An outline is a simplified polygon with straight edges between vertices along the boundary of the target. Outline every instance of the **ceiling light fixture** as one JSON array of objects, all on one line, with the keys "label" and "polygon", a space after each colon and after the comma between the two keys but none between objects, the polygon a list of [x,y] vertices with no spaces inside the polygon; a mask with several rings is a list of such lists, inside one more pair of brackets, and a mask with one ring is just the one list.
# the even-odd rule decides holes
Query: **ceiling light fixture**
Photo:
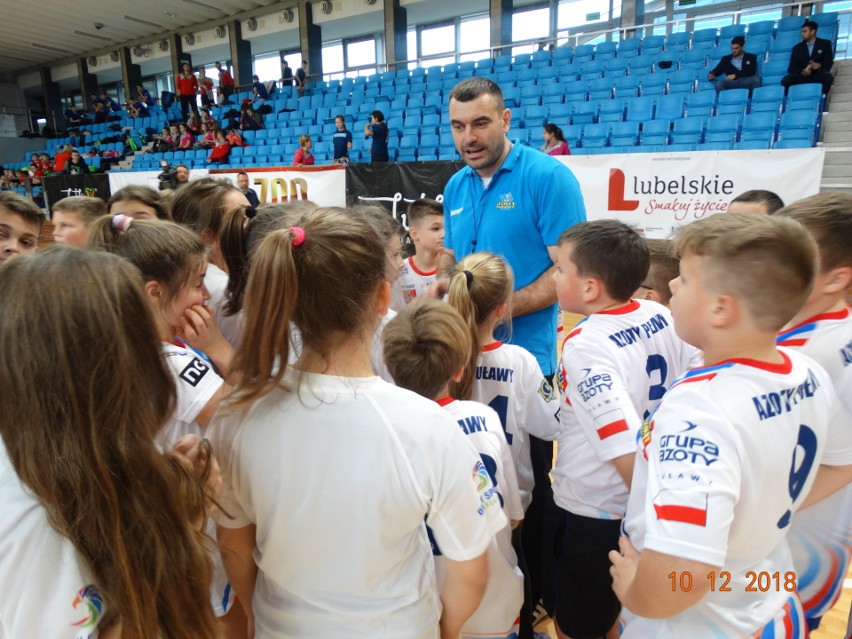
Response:
[{"label": "ceiling light fixture", "polygon": [[104,41],[112,41],[113,39],[105,36],[94,34],[87,33],[77,30],[72,33],[79,35]]},{"label": "ceiling light fixture", "polygon": [[49,50],[58,52],[63,53],[71,53],[67,50],[49,46],[37,43],[31,43],[32,46],[37,48]]},{"label": "ceiling light fixture", "polygon": [[[161,29],[162,25],[142,19],[127,15],[123,15],[124,19],[130,21],[140,24],[142,24],[153,27]],[[170,17],[174,17],[173,15]]]},{"label": "ceiling light fixture", "polygon": [[213,10],[223,13],[225,13],[221,8],[217,7],[201,2],[197,0],[181,0],[186,3],[204,7]]}]

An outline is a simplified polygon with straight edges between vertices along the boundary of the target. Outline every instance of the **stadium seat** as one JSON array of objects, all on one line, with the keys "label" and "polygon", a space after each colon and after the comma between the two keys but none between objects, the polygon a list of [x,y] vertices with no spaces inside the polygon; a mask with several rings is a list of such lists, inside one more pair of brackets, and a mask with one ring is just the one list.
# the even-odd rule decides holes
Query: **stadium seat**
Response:
[{"label": "stadium seat", "polygon": [[671,140],[673,144],[679,144],[695,145],[702,142],[704,128],[705,118],[692,116],[694,117],[687,117],[674,121],[674,124],[671,136]]},{"label": "stadium seat", "polygon": [[756,139],[752,140],[744,140],[734,143],[733,150],[767,150],[771,148],[772,144],[772,137],[768,137],[760,140]]},{"label": "stadium seat", "polygon": [[783,138],[785,139],[780,139],[774,143],[773,148],[776,149],[789,149],[808,148],[814,145],[808,140],[804,138]]},{"label": "stadium seat", "polygon": [[[602,123],[605,122],[620,122],[624,119],[625,105],[625,98],[616,98],[614,99],[603,100],[599,102],[598,117],[598,121]],[[634,98],[631,100],[637,100],[640,98]]]},{"label": "stadium seat", "polygon": [[653,55],[662,51],[665,45],[666,38],[662,35],[650,35],[652,36],[647,36],[642,40],[641,47],[641,51],[643,55]]},{"label": "stadium seat", "polygon": [[760,86],[753,90],[750,106],[750,113],[763,112],[772,112],[777,115],[779,113],[784,102],[784,87],[778,85]]},{"label": "stadium seat", "polygon": [[748,25],[747,37],[747,41],[749,41],[756,36],[766,35],[770,36],[774,33],[775,25],[774,21],[770,20],[762,20],[764,21],[753,22]]},{"label": "stadium seat", "polygon": [[778,20],[776,27],[776,38],[783,33],[788,33],[799,34],[802,26],[806,19],[810,19],[802,16],[788,16]]},{"label": "stadium seat", "polygon": [[749,94],[749,89],[731,89],[720,92],[718,97],[716,113],[718,115],[734,114],[742,116],[745,112],[748,104]]},{"label": "stadium seat", "polygon": [[576,63],[585,63],[592,59],[594,52],[595,45],[589,44],[583,44],[575,47],[573,54],[573,61]]},{"label": "stadium seat", "polygon": [[687,68],[677,70],[671,73],[670,77],[669,88],[669,93],[690,93],[694,90],[698,76],[696,69]]},{"label": "stadium seat", "polygon": [[641,141],[641,145],[664,145],[668,143],[671,126],[671,121],[659,119],[645,122],[642,124]]},{"label": "stadium seat", "polygon": [[604,100],[609,100],[613,95],[613,80],[607,77],[591,80],[588,85],[588,91],[589,99]]},{"label": "stadium seat", "polygon": [[573,56],[573,48],[569,46],[565,45],[557,46],[553,53],[553,61],[570,61]]},{"label": "stadium seat", "polygon": [[584,127],[582,141],[584,148],[596,148],[605,147],[609,138],[610,128],[610,123],[602,123],[598,124],[590,124]]},{"label": "stadium seat", "polygon": [[644,97],[632,98],[627,101],[627,111],[625,121],[634,122],[645,122],[653,119],[654,115],[654,97],[642,96]]},{"label": "stadium seat", "polygon": [[643,96],[658,95],[663,95],[666,90],[668,78],[668,74],[660,72],[645,75],[642,79],[640,87],[640,93]]},{"label": "stadium seat", "polygon": [[740,36],[745,36],[746,32],[746,25],[742,24],[731,24],[721,28],[719,32],[719,43],[727,45],[733,37]]},{"label": "stadium seat", "polygon": [[639,134],[639,122],[634,121],[630,122],[616,122],[612,124],[610,136],[610,144],[614,147],[631,147],[637,145]]},{"label": "stadium seat", "polygon": [[705,135],[705,142],[723,142],[731,144],[737,139],[741,122],[741,116],[737,115],[718,115],[708,120]]},{"label": "stadium seat", "polygon": [[618,43],[610,41],[606,41],[596,44],[594,51],[594,56],[595,60],[607,60],[615,57],[618,45]]},{"label": "stadium seat", "polygon": [[684,95],[674,94],[661,96],[657,99],[655,114],[655,119],[670,120],[674,120],[683,117],[684,111]]},{"label": "stadium seat", "polygon": [[640,38],[634,37],[619,41],[617,48],[618,57],[624,59],[638,55],[641,42]]},{"label": "stadium seat", "polygon": [[572,111],[572,124],[590,124],[596,121],[598,104],[597,102],[580,102],[578,103],[574,103],[574,107]]},{"label": "stadium seat", "polygon": [[640,77],[636,75],[628,75],[614,79],[614,89],[616,97],[634,97],[638,95],[640,81]]},{"label": "stadium seat", "polygon": [[745,116],[742,123],[741,140],[745,141],[765,139],[769,135],[770,139],[774,138],[777,126],[778,113],[768,111],[762,112],[755,112]]},{"label": "stadium seat", "polygon": [[700,29],[692,33],[692,48],[694,49],[698,47],[702,48],[715,45],[717,41],[717,31],[713,28],[706,29]]}]

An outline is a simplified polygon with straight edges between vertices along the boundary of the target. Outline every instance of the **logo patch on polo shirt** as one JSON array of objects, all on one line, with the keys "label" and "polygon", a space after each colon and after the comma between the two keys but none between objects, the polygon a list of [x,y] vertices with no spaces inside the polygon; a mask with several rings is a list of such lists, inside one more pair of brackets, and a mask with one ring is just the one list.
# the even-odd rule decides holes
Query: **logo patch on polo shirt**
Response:
[{"label": "logo patch on polo shirt", "polygon": [[506,193],[499,196],[499,199],[496,205],[496,209],[506,210],[515,208],[516,203],[513,198],[511,193]]}]

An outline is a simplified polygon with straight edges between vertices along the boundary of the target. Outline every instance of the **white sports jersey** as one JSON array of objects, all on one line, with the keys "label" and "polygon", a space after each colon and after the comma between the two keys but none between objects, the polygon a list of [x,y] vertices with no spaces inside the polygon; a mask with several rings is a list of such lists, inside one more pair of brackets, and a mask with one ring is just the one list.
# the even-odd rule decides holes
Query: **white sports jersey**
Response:
[{"label": "white sports jersey", "polygon": [[392,286],[391,308],[397,312],[403,311],[408,304],[418,297],[422,297],[426,292],[429,286],[437,279],[437,268],[430,272],[423,272],[416,268],[413,256],[405,259],[399,276]]},{"label": "white sports jersey", "polygon": [[374,335],[371,350],[371,362],[373,370],[376,374],[384,380],[390,383],[394,383],[393,379],[385,363],[383,353],[383,344],[382,335],[385,327],[397,314],[395,311],[389,308],[387,313],[382,319],[379,326]]},{"label": "white sports jersey", "polygon": [[530,451],[529,433],[544,440],[555,440],[559,427],[557,412],[559,407],[552,386],[544,377],[535,357],[521,346],[495,342],[484,347],[477,360],[477,368],[473,382],[471,399],[489,406],[496,411],[499,416],[510,447],[517,474],[522,504],[525,510],[530,504],[534,480]]},{"label": "white sports jersey", "polygon": [[10,461],[4,442],[0,439],[0,554],[0,637],[9,638],[91,639],[99,636],[97,626],[105,611],[105,604],[98,590],[87,562],[78,554],[70,540],[58,533],[49,523],[45,509],[28,488],[22,484]]},{"label": "white sports jersey", "polygon": [[376,378],[355,378],[305,373],[289,368],[283,380],[292,391],[274,390],[246,411],[220,414],[208,432],[220,459],[224,483],[220,503],[235,519],[216,514],[218,524],[236,529],[255,523],[257,547],[254,554],[258,569],[253,605],[257,639],[341,637],[372,639],[391,633],[398,639],[437,639],[440,607],[424,520],[431,528],[445,556],[460,562],[478,557],[486,551],[493,536],[507,524],[484,464],[448,413],[433,402]]},{"label": "white sports jersey", "polygon": [[226,339],[234,348],[238,347],[244,328],[244,317],[242,311],[232,316],[226,315],[224,309],[226,301],[226,290],[229,278],[228,274],[217,266],[208,262],[207,269],[204,280],[204,284],[211,296],[207,303],[221,332]]},{"label": "white sports jersey", "polygon": [[[734,359],[688,372],[673,384],[655,413],[647,420],[640,434],[631,494],[623,529],[638,550],[650,550],[719,567],[712,590],[688,610],[666,619],[635,618],[627,623],[624,639],[750,637],[777,617],[781,621],[768,636],[804,637],[796,631],[804,622],[800,609],[792,605],[784,612],[795,587],[795,569],[785,539],[793,512],[809,492],[825,449],[831,445],[826,426],[835,409],[836,397],[826,372],[816,362],[797,352],[779,348],[784,361],[779,364]],[[692,575],[693,580],[708,579],[707,575]]]},{"label": "white sports jersey", "polygon": [[[828,612],[840,596],[852,553],[852,485],[817,504],[797,513],[787,538],[792,552],[798,576],[798,588],[807,619],[818,620]],[[828,465],[852,465],[852,352],[852,314],[847,307],[839,311],[819,315],[779,333],[778,343],[808,355],[825,368],[839,396],[839,409],[829,427],[841,443],[826,449],[822,463]]]},{"label": "white sports jersey", "polygon": [[557,460],[552,472],[554,500],[562,508],[574,514],[600,519],[622,519],[627,504],[628,488],[611,460],[634,452],[636,437],[645,416],[656,407],[670,383],[691,366],[700,364],[700,354],[676,335],[670,311],[659,303],[643,300],[631,300],[628,304],[616,309],[593,314],[580,322],[565,339],[559,372],[559,383],[562,392]]},{"label": "white sports jersey", "polygon": [[[511,527],[509,523],[494,536],[488,551],[489,577],[485,594],[479,607],[462,628],[462,635],[465,639],[485,637],[493,638],[510,636],[512,632],[517,632],[519,613],[524,597],[524,577],[518,566],[517,557],[511,542]],[[518,520],[523,519],[524,513],[521,503],[511,453],[498,416],[493,410],[482,404],[470,401],[458,401],[448,398],[439,402],[450,414],[479,454],[492,480],[503,505],[503,510],[508,519]],[[445,568],[441,557],[436,555],[436,567],[439,585],[443,583]]]},{"label": "white sports jersey", "polygon": [[[156,442],[162,451],[169,451],[181,437],[191,433],[201,439],[207,437],[206,430],[194,420],[224,383],[217,373],[193,351],[174,344],[164,343],[161,346],[164,360],[175,382],[176,388],[175,410],[170,419],[157,435]],[[213,581],[211,587],[211,605],[218,616],[222,616],[229,610],[234,598],[218,549],[213,549],[210,553],[214,569]],[[215,522],[209,518],[206,525],[206,533],[215,541],[216,537]]]}]

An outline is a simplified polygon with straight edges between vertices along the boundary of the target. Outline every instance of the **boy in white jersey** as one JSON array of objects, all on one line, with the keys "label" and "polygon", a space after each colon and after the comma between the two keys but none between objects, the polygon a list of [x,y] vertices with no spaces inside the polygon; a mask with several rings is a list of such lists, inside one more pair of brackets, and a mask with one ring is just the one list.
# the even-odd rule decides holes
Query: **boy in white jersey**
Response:
[{"label": "boy in white jersey", "polygon": [[391,309],[397,312],[401,311],[416,298],[424,296],[427,290],[437,277],[438,259],[443,250],[444,228],[443,205],[434,200],[424,198],[413,201],[408,209],[408,234],[415,249],[415,253],[406,259],[399,275],[392,288]]},{"label": "boy in white jersey", "polygon": [[[820,256],[820,269],[812,292],[804,306],[778,335],[777,344],[805,353],[823,366],[831,379],[840,399],[839,409],[829,426],[845,438],[842,446],[826,451],[822,464],[852,465],[852,330],[852,315],[845,303],[845,292],[852,284],[852,196],[837,192],[825,192],[798,201],[774,214],[795,219],[807,228],[817,243]],[[798,577],[798,589],[810,630],[817,629],[821,619],[838,600],[849,567],[852,550],[852,485],[847,487],[817,504],[801,510],[793,520],[788,537]]]},{"label": "boy in white jersey", "polygon": [[560,373],[562,396],[557,460],[553,472],[554,501],[562,511],[563,529],[558,538],[557,595],[555,620],[560,637],[595,638],[618,632],[614,627],[621,607],[613,592],[607,553],[616,548],[632,475],[635,443],[644,415],[656,407],[670,382],[687,369],[697,353],[676,336],[668,309],[652,301],[630,299],[649,271],[649,252],[641,237],[629,226],[611,219],[577,224],[559,237],[557,269],[554,276],[560,308],[587,316],[568,334],[563,349]]},{"label": "boy in white jersey", "polygon": [[[490,477],[508,519],[515,525],[524,517],[513,460],[498,415],[490,408],[477,402],[456,400],[449,396],[450,381],[461,377],[470,349],[470,337],[462,317],[450,306],[433,299],[424,298],[412,304],[387,325],[383,334],[386,364],[397,385],[435,401],[449,412],[480,455],[484,469]],[[519,616],[524,594],[524,581],[511,540],[511,527],[507,525],[494,537],[488,551],[489,581],[482,602],[462,628],[462,636],[514,639],[518,636]],[[439,581],[443,580],[444,564],[440,550],[429,530]]]},{"label": "boy in white jersey", "polygon": [[689,371],[671,386],[657,410],[645,423],[638,444],[633,482],[619,552],[611,552],[613,586],[625,608],[625,638],[805,637],[806,630],[796,591],[797,576],[784,539],[794,511],[801,506],[814,481],[827,442],[826,431],[836,400],[828,376],[812,359],[775,345],[775,333],[795,314],[810,293],[816,266],[816,247],[802,227],[791,220],[741,214],[708,217],[681,229],[675,239],[681,275],[672,282],[672,311],[678,335],[704,352],[706,366]]},{"label": "boy in white jersey", "polygon": [[669,282],[679,276],[679,261],[672,253],[672,241],[668,239],[646,239],[645,243],[649,250],[650,256],[650,264],[647,276],[637,290],[631,297],[637,299],[643,299],[655,301],[668,307],[671,299],[671,293]]}]

